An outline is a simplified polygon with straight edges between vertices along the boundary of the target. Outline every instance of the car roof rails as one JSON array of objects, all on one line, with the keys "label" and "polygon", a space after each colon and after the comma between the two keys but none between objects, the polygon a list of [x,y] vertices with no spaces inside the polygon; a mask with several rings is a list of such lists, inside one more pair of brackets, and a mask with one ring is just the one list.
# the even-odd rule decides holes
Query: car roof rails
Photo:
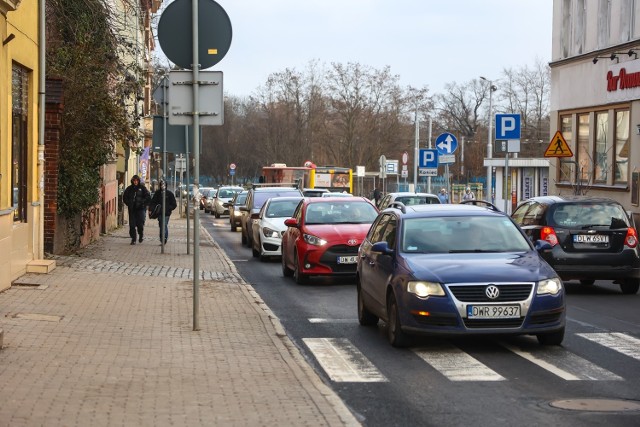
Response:
[{"label": "car roof rails", "polygon": [[391,203],[390,204],[388,207],[389,208],[399,209],[403,214],[406,213],[406,207],[404,203],[397,201],[395,201]]},{"label": "car roof rails", "polygon": [[460,204],[469,204],[486,208],[487,209],[497,212],[503,212],[493,204],[492,203],[487,201],[474,199],[475,200],[465,200],[460,202]]}]

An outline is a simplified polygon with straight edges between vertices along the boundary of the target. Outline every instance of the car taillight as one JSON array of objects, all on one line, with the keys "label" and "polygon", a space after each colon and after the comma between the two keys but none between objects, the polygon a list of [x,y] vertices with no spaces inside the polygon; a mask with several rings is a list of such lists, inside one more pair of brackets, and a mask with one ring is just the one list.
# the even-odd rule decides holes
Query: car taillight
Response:
[{"label": "car taillight", "polygon": [[635,248],[637,246],[638,242],[638,237],[636,229],[632,227],[631,227],[627,229],[627,234],[625,238],[625,245],[631,248]]},{"label": "car taillight", "polygon": [[541,230],[541,234],[540,238],[547,241],[552,245],[550,246],[554,246],[558,244],[558,239],[554,229],[551,227],[543,227]]}]

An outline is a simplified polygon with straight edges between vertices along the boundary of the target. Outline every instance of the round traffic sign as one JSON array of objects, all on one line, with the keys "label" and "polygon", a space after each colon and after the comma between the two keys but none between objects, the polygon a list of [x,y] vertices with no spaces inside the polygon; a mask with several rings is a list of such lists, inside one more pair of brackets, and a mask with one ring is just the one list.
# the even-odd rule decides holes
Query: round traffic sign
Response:
[{"label": "round traffic sign", "polygon": [[451,133],[446,132],[439,135],[436,139],[435,145],[438,152],[441,155],[453,154],[456,150],[458,146],[457,138]]},{"label": "round traffic sign", "polygon": [[405,166],[408,162],[408,152],[406,151],[404,151],[402,155],[402,162]]},{"label": "round traffic sign", "polygon": [[236,165],[235,163],[231,163],[229,166],[230,170],[234,170],[236,169]]}]

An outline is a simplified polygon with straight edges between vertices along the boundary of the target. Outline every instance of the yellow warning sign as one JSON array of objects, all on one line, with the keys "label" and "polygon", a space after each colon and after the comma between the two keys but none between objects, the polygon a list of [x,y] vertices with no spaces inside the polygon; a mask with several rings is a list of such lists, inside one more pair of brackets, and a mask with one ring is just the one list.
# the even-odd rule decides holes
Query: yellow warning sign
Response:
[{"label": "yellow warning sign", "polygon": [[544,154],[544,157],[573,157],[573,154],[569,146],[560,131],[557,131],[551,141]]}]

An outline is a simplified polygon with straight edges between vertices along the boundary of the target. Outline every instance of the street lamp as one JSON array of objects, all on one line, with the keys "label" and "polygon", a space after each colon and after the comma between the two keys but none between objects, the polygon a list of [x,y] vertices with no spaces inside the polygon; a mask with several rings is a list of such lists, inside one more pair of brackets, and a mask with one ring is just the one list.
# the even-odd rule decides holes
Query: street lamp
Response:
[{"label": "street lamp", "polygon": [[[490,159],[492,158],[492,145],[493,131],[492,126],[493,126],[492,103],[492,93],[498,89],[493,83],[493,81],[486,78],[482,76],[480,76],[481,79],[489,83],[489,120],[488,133],[487,154],[487,158]],[[492,167],[489,165],[487,165],[487,183],[486,185],[487,189],[485,199],[488,202],[492,202]]]}]

